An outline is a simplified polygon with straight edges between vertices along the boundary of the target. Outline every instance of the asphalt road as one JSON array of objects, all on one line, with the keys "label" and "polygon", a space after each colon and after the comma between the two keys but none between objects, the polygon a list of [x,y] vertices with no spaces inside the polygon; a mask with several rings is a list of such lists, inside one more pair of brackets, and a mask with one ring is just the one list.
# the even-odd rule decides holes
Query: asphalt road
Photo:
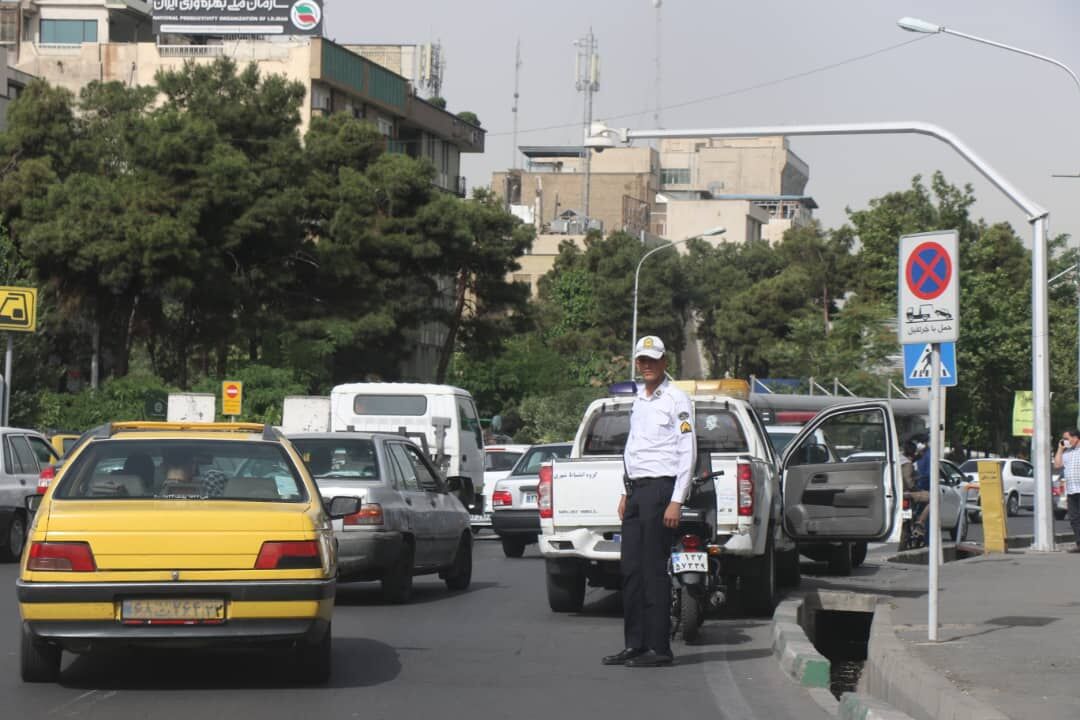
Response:
[{"label": "asphalt road", "polygon": [[[1034,534],[1034,512],[1027,510],[1020,510],[1018,516],[1006,518],[1007,533],[1009,536],[1030,535]],[[983,539],[983,533],[982,524],[970,523],[967,537],[967,541],[982,543]],[[1072,532],[1068,520],[1055,520],[1054,525],[1055,534]]]},{"label": "asphalt road", "polygon": [[4,718],[140,718],[198,720],[250,718],[501,718],[550,720],[560,717],[602,719],[693,717],[736,719],[827,718],[804,690],[782,674],[771,652],[768,618],[716,618],[707,620],[701,642],[693,646],[676,645],[677,665],[669,668],[637,669],[601,667],[601,656],[621,649],[621,614],[615,594],[591,590],[584,613],[558,616],[547,608],[542,561],[533,545],[521,560],[505,560],[498,544],[488,539],[477,542],[473,583],[468,591],[451,594],[437,578],[418,578],[411,605],[384,606],[375,584],[351,584],[339,589],[334,621],[334,672],[327,687],[308,687],[294,680],[288,658],[271,653],[149,652],[66,654],[60,684],[24,685],[18,677],[18,611],[13,587],[17,566],[0,565],[0,582],[10,589],[0,596],[0,694]]}]

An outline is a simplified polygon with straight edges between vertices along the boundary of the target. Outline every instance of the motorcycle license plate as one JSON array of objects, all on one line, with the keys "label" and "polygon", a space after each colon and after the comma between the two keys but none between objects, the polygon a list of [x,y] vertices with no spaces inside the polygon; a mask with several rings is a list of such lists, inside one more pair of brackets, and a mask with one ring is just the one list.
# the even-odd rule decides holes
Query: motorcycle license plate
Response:
[{"label": "motorcycle license plate", "polygon": [[912,519],[912,511],[909,507],[908,509],[902,509],[902,520],[908,520]]},{"label": "motorcycle license plate", "polygon": [[676,574],[684,572],[700,572],[704,573],[708,572],[708,562],[706,553],[695,552],[693,553],[672,553],[671,558],[672,568],[672,572]]}]

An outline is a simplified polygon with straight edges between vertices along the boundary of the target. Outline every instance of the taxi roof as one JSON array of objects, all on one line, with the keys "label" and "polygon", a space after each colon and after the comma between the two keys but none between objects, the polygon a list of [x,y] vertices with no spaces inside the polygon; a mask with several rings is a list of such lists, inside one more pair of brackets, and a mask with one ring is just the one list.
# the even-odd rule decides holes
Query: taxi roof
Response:
[{"label": "taxi roof", "polygon": [[278,441],[284,438],[283,434],[272,426],[256,423],[235,422],[225,423],[188,422],[127,421],[106,424],[95,429],[90,438],[94,440],[118,438],[130,439],[135,437],[160,439],[179,438],[217,439],[228,440],[244,440],[259,439],[269,441]]}]

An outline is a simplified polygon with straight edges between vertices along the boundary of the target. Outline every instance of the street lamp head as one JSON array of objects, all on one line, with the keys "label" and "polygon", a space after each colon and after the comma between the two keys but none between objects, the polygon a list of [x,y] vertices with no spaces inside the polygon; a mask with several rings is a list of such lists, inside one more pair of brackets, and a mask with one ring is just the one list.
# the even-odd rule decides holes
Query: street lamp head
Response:
[{"label": "street lamp head", "polygon": [[898,20],[898,26],[907,31],[930,34],[944,32],[944,26],[934,24],[917,18],[908,17],[904,17]]},{"label": "street lamp head", "polygon": [[727,232],[725,227],[715,227],[701,233],[700,237],[712,237],[721,235]]}]

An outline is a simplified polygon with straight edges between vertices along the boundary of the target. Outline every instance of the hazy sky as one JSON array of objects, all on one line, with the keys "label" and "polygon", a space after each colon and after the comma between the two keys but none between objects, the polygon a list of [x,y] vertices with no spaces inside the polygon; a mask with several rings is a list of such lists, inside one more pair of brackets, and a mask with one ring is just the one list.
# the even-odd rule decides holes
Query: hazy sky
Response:
[{"label": "hazy sky", "polygon": [[[1052,179],[1051,173],[1080,172],[1080,90],[1063,70],[1043,62],[948,35],[919,36],[897,28],[897,18],[912,16],[1053,57],[1080,72],[1080,4],[1074,0],[910,0],[801,0],[662,0],[662,105],[662,124],[665,128],[681,128],[911,120],[932,122],[954,133],[1030,198],[1050,211],[1050,231],[1080,237],[1080,179]],[[442,43],[447,61],[443,92],[451,111],[474,110],[488,131],[486,153],[463,156],[463,169],[470,186],[489,184],[492,171],[510,166],[515,43],[520,37],[522,52],[519,144],[580,144],[583,99],[574,88],[575,41],[593,27],[601,57],[601,88],[595,99],[595,118],[638,129],[653,128],[655,17],[652,0],[483,0],[379,2],[326,0],[326,36],[341,42]],[[1031,234],[1024,214],[947,146],[929,137],[792,138],[791,147],[811,167],[807,191],[821,206],[815,215],[830,228],[845,221],[845,207],[862,208],[871,197],[908,187],[912,175],[942,170],[953,184],[973,183],[979,201],[974,212],[990,221],[1009,221],[1026,240]],[[925,39],[829,70],[751,90],[738,91],[920,38]]]}]

